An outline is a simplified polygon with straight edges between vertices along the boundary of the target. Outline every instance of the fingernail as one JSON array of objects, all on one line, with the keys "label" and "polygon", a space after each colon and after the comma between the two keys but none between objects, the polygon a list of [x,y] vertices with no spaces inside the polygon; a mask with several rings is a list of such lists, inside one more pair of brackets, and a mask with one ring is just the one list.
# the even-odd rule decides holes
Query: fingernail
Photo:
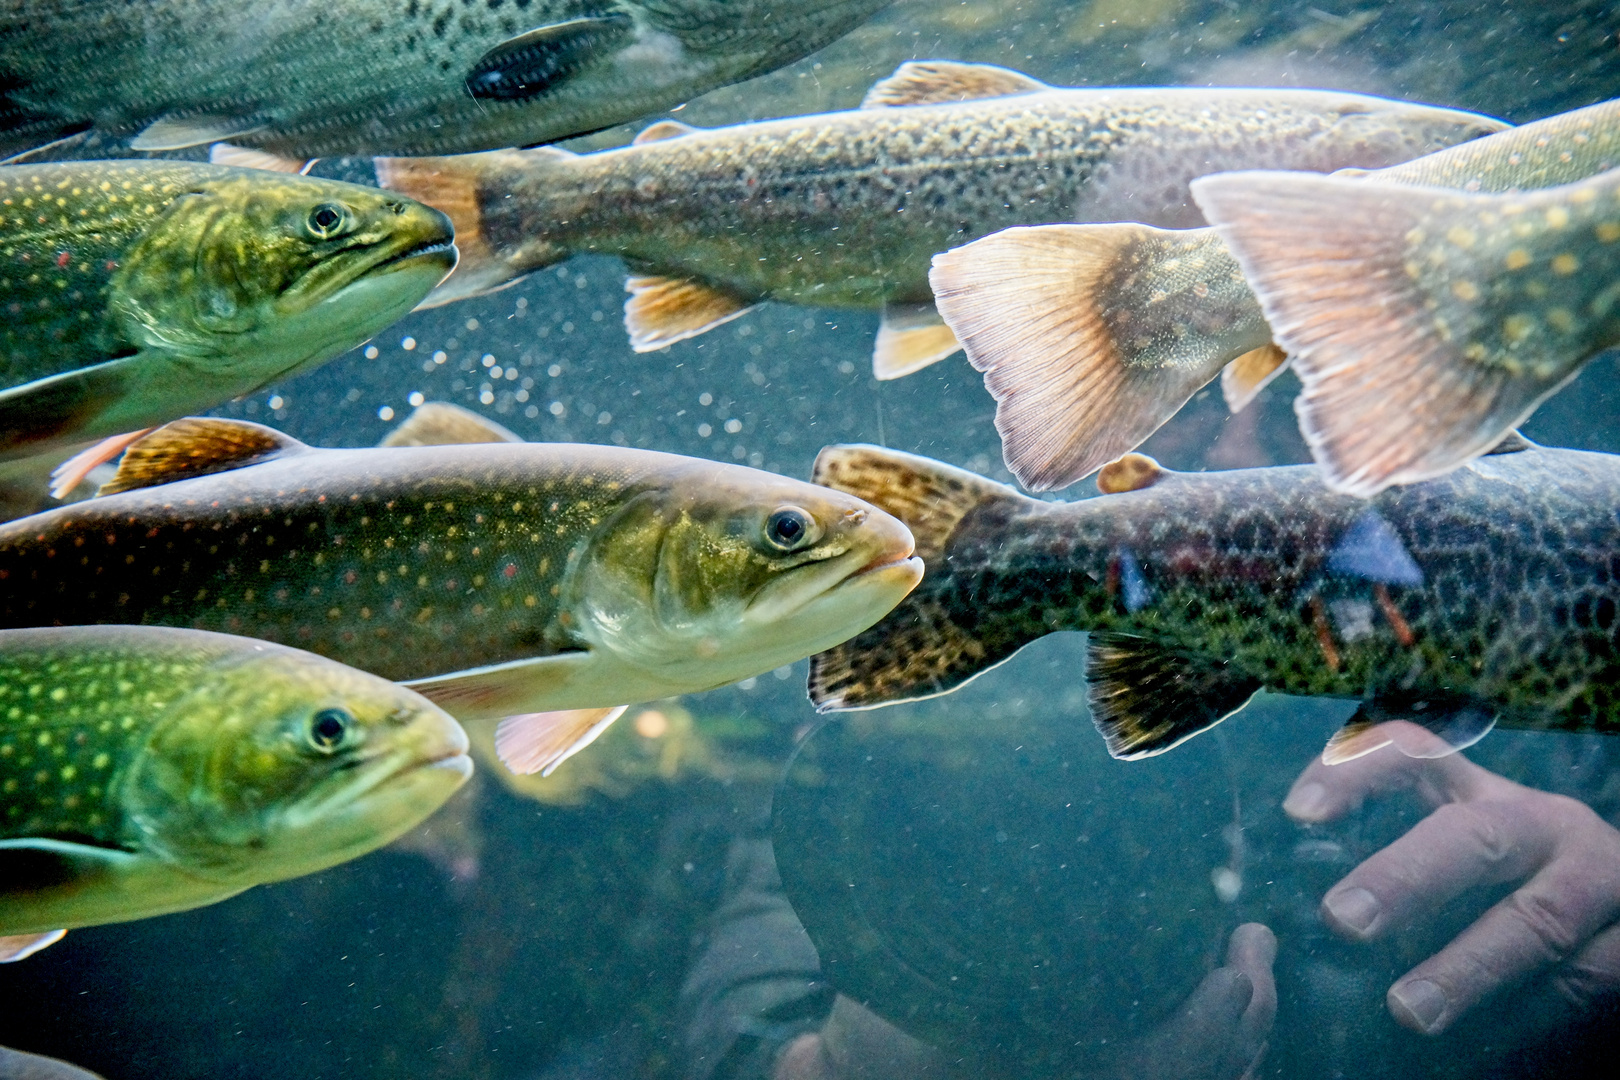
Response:
[{"label": "fingernail", "polygon": [[1319,782],[1310,782],[1296,789],[1290,793],[1283,804],[1284,812],[1293,818],[1307,820],[1316,820],[1323,816],[1327,808],[1327,789]]},{"label": "fingernail", "polygon": [[1357,933],[1366,933],[1381,913],[1381,906],[1376,898],[1364,888],[1352,888],[1325,896],[1323,903],[1328,913],[1334,921],[1344,927]]},{"label": "fingernail", "polygon": [[1447,1000],[1442,990],[1435,984],[1424,979],[1393,986],[1388,994],[1391,1010],[1397,1014],[1397,1019],[1403,1012],[1410,1025],[1426,1033],[1433,1033],[1447,1006]]}]

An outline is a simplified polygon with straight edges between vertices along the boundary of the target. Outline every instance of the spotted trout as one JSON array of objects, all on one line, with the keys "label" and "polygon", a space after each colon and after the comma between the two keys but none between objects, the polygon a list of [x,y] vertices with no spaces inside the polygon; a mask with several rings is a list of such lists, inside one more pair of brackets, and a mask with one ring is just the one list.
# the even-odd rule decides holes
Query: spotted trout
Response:
[{"label": "spotted trout", "polygon": [[[998,403],[996,420],[1008,468],[1030,490],[1062,489],[1139,445],[1218,374],[1228,407],[1238,412],[1289,365],[1237,260],[1215,228],[1168,230],[1137,224],[1039,226],[1007,230],[935,257],[931,278],[943,314]],[[1381,170],[1340,170],[1370,182],[1452,188],[1469,192],[1504,192],[1555,186],[1591,177],[1620,164],[1620,104],[1617,100],[1558,115]],[[1343,415],[1341,426],[1361,426],[1363,418],[1339,413],[1340,404],[1317,402],[1315,384],[1304,371],[1308,386],[1300,407],[1307,436]],[[1409,446],[1409,417],[1404,415],[1380,434]],[[1310,250],[1319,264],[1343,257],[1316,237]],[[1501,439],[1511,423],[1495,431],[1484,446]],[[1205,188],[1202,178],[1191,185],[1196,200]],[[1315,289],[1316,278],[1301,278],[1302,289]],[[1220,211],[1200,203],[1207,216],[1218,219]]]},{"label": "spotted trout", "polygon": [[13,959],[65,929],[144,918],[215,903],[253,886],[319,871],[387,844],[434,812],[471,774],[467,735],[451,717],[413,691],[310,653],[240,637],[164,627],[100,626],[0,630],[0,932]]},{"label": "spotted trout", "polygon": [[338,182],[193,163],[152,161],[0,167],[0,458],[33,455],[156,424],[208,408],[314,366],[361,342],[405,314],[455,265],[451,224],[443,214],[393,193]]},{"label": "spotted trout", "polygon": [[1283,173],[1230,173],[1199,193],[1253,288],[1279,345],[1292,355],[1303,389],[1296,407],[1302,432],[1331,487],[1362,496],[1443,474],[1487,450],[1572,379],[1592,356],[1620,341],[1620,168],[1587,179],[1523,194],[1487,194]]},{"label": "spotted trout", "polygon": [[455,221],[464,263],[427,301],[438,303],[486,291],[580,252],[619,254],[634,268],[624,315],[633,348],[645,352],[700,334],[766,300],[883,311],[873,359],[878,378],[896,378],[950,355],[960,347],[935,310],[927,276],[932,254],[1008,226],[1058,221],[1138,220],[1169,228],[1203,224],[1186,186],[1197,175],[1243,167],[1331,169],[1392,164],[1501,129],[1502,122],[1464,112],[1337,92],[1277,89],[1144,88],[1064,89],[1000,67],[934,61],[905,64],[869,92],[861,109],[705,130],[665,121],[646,129],[630,147],[579,156],[552,149],[451,158],[378,160],[378,182],[447,211]]},{"label": "spotted trout", "polygon": [[129,448],[104,496],[0,526],[0,625],[142,623],[209,629],[285,642],[411,685],[464,721],[511,717],[497,732],[503,760],[523,771],[549,769],[594,738],[626,704],[712,688],[771,670],[831,646],[874,623],[914,586],[922,573],[908,531],[895,518],[848,495],[744,467],[614,446],[520,443],[329,450],[312,448],[265,427],[239,421],[186,419],[156,430]]},{"label": "spotted trout", "polygon": [[824,46],[884,6],[889,0],[484,0],[340,0],[257,0],[249,7],[227,0],[6,0],[0,4],[0,151],[16,152],[93,127],[99,133],[130,136],[134,151],[161,151],[224,141],[294,159],[329,155],[454,153],[542,143],[598,130],[678,105],[706,91],[775,69]]},{"label": "spotted trout", "polygon": [[1620,456],[1536,447],[1515,435],[1487,455],[1446,476],[1362,499],[1329,490],[1315,465],[1180,475],[1134,453],[1098,474],[1104,496],[1071,503],[1042,502],[950,465],[870,446],[829,447],[818,458],[814,479],[874,502],[909,523],[927,569],[922,585],[879,624],[812,660],[811,697],[821,710],[865,708],[949,692],[1047,633],[1088,630],[1086,678],[1091,716],[1116,758],[1161,754],[1240,710],[1257,691],[1357,699],[1361,707],[1325,751],[1330,764],[1384,746],[1383,719],[1411,719],[1460,749],[1493,726],[1620,733],[1617,603],[1620,599]]}]

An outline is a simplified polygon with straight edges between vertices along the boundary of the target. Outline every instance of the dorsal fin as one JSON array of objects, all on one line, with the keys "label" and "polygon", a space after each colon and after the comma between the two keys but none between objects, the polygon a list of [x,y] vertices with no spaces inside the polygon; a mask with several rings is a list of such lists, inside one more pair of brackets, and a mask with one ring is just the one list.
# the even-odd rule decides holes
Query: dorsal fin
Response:
[{"label": "dorsal fin", "polygon": [[419,405],[409,417],[390,432],[378,445],[382,447],[425,446],[512,442],[523,442],[522,438],[503,426],[475,412],[451,403],[435,401]]},{"label": "dorsal fin", "polygon": [[630,145],[641,145],[685,136],[702,130],[691,125],[671,119],[664,119],[651,124],[636,135]]},{"label": "dorsal fin", "polygon": [[1143,454],[1132,452],[1102,467],[1097,474],[1096,484],[1102,494],[1114,494],[1139,490],[1153,486],[1169,472],[1152,458]]},{"label": "dorsal fin", "polygon": [[235,469],[308,448],[303,443],[271,428],[255,423],[230,419],[187,417],[160,427],[131,445],[124,455],[116,474],[98,493],[106,495]]},{"label": "dorsal fin", "polygon": [[1537,448],[1538,445],[1524,437],[1518,430],[1514,428],[1502,440],[1485,454],[1494,455],[1520,452],[1525,450]]},{"label": "dorsal fin", "polygon": [[923,457],[869,445],[834,445],[822,449],[812,470],[811,482],[852,494],[899,518],[913,533],[916,554],[928,565],[939,558],[954,529],[970,511],[984,502],[995,500],[1025,501],[1025,497],[1010,488],[973,473]]},{"label": "dorsal fin", "polygon": [[874,85],[862,101],[862,108],[948,103],[1038,92],[1050,89],[1048,85],[1016,71],[998,65],[937,61],[911,61],[904,63],[890,76]]}]

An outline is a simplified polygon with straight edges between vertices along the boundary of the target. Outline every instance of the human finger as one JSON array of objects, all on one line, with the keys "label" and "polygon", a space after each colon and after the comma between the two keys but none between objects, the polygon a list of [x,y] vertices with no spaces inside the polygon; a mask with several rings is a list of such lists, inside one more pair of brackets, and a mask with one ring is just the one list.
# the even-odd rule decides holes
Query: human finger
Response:
[{"label": "human finger", "polygon": [[1400,748],[1402,743],[1410,747],[1418,738],[1434,738],[1418,725],[1397,721],[1381,725],[1381,729],[1399,729],[1400,741],[1361,757],[1329,766],[1317,758],[1298,776],[1283,804],[1284,812],[1301,823],[1324,823],[1359,809],[1368,797],[1390,791],[1415,789],[1432,805],[1494,793],[1502,785],[1517,787],[1458,754],[1436,757],[1417,757]]},{"label": "human finger", "polygon": [[1276,1017],[1278,999],[1273,967],[1277,951],[1277,941],[1270,928],[1258,923],[1247,923],[1235,929],[1230,939],[1226,962],[1228,968],[1241,972],[1249,978],[1253,988],[1252,995],[1241,1016],[1240,1029],[1244,1043],[1251,1053],[1258,1052],[1270,1032]]}]

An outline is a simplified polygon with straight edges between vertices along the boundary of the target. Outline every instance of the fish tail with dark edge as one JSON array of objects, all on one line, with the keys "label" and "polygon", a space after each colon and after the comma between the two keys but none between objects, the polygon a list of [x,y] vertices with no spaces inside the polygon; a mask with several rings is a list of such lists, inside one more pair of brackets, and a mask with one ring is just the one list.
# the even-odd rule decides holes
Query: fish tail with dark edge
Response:
[{"label": "fish tail with dark edge", "polygon": [[545,191],[550,173],[563,174],[578,160],[577,155],[550,146],[524,150],[506,150],[442,157],[378,157],[373,159],[378,185],[438,209],[452,220],[459,257],[455,270],[417,307],[427,308],[499,290],[533,272],[563,260],[569,253],[550,243],[526,238],[516,223],[503,228],[493,227],[488,213],[492,206],[511,207],[510,195],[519,185]]},{"label": "fish tail with dark edge", "polygon": [[997,610],[976,603],[972,582],[957,581],[952,563],[944,556],[954,537],[967,520],[1039,504],[1012,489],[972,473],[922,457],[868,445],[843,445],[824,448],[815,464],[811,481],[861,497],[900,519],[913,533],[916,555],[925,562],[924,581],[881,621],[852,639],[812,657],[808,693],[819,711],[861,709],[944,694],[1002,661],[1043,630],[1027,635],[997,625]]},{"label": "fish tail with dark edge", "polygon": [[[1478,227],[1479,210],[1462,207],[1460,193],[1309,173],[1248,173],[1217,174],[1193,182],[1193,196],[1239,260],[1280,346],[1291,355],[1304,390],[1295,403],[1302,433],[1331,488],[1367,498],[1388,486],[1436,477],[1488,451],[1575,374],[1573,364],[1525,366],[1517,372],[1470,356],[1470,306],[1451,289],[1429,289],[1411,268],[1413,237]],[[1455,286],[1465,294],[1471,283],[1460,277]]]},{"label": "fish tail with dark edge", "polygon": [[1225,366],[1264,352],[1269,364],[1243,381],[1247,392],[1234,403],[1240,408],[1280,366],[1281,355],[1269,347],[1268,333],[1237,266],[1209,230],[1169,231],[1136,224],[1014,227],[935,257],[930,279],[940,312],[998,403],[996,421],[1008,469],[1030,490],[1052,490],[1072,484],[1142,443]]}]

